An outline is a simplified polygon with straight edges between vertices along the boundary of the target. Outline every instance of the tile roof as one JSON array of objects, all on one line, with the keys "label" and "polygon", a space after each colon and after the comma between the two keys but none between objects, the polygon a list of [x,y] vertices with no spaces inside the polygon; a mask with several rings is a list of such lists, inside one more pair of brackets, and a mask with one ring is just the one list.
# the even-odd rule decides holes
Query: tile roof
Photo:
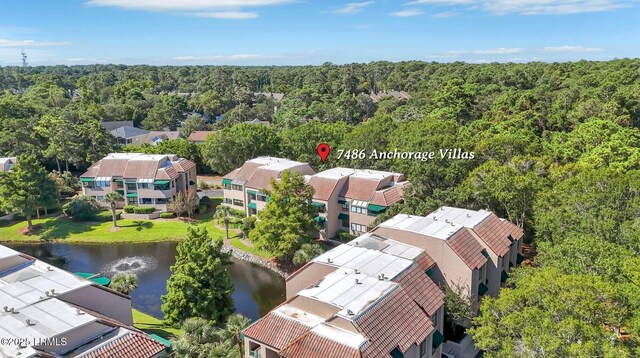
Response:
[{"label": "tile roof", "polygon": [[[173,179],[177,178],[179,172],[184,172],[196,166],[192,161],[170,154],[164,155],[152,155],[137,153],[112,153],[91,166],[81,177],[112,177],[157,179]],[[168,161],[172,165],[162,166],[162,161]]]},{"label": "tile roof", "polygon": [[313,198],[319,200],[329,200],[329,199],[336,189],[341,179],[336,179],[317,176],[312,176],[309,181],[308,184],[312,186],[315,190]]},{"label": "tile roof", "polygon": [[388,188],[383,190],[377,191],[373,194],[369,203],[371,204],[385,206],[389,206],[393,204],[402,200],[400,193],[397,187]]},{"label": "tile roof", "polygon": [[444,293],[436,283],[431,280],[421,265],[416,264],[406,271],[398,278],[395,279],[403,288],[408,295],[430,316],[437,312],[438,309],[444,305]]},{"label": "tile roof", "polygon": [[224,178],[233,180],[233,184],[244,185],[256,189],[265,189],[269,188],[271,178],[278,178],[283,171],[288,170],[305,174],[314,174],[313,169],[306,163],[292,161],[287,159],[271,157],[257,157],[244,163],[242,167],[231,172],[224,176]]},{"label": "tile roof", "polygon": [[84,358],[148,358],[153,357],[161,353],[166,349],[165,345],[145,335],[133,332],[127,332],[110,341],[96,349],[92,350],[80,356]]},{"label": "tile roof", "polygon": [[347,180],[347,184],[343,188],[340,194],[340,196],[354,200],[358,200],[369,201],[372,197],[374,193],[378,188],[380,181],[372,179],[350,176]]},{"label": "tile roof", "polygon": [[398,288],[389,294],[387,298],[380,301],[362,315],[356,319],[356,323],[368,341],[361,349],[363,358],[373,358],[388,357],[390,353],[397,345],[403,353],[410,349],[413,344],[419,345],[427,336],[433,332],[434,328],[430,319],[425,313],[409,296],[402,288]]},{"label": "tile roof", "polygon": [[211,134],[216,133],[213,131],[195,131],[191,133],[188,138],[189,141],[205,141],[208,135]]},{"label": "tile roof", "polygon": [[511,241],[507,238],[511,233],[511,226],[516,226],[508,222],[502,222],[493,212],[492,214],[475,227],[474,230],[479,237],[484,241],[489,248],[499,256],[503,256],[510,251]]},{"label": "tile roof", "polygon": [[487,258],[481,253],[484,249],[473,235],[469,229],[465,228],[459,230],[446,241],[451,248],[462,260],[471,269],[476,269],[482,267],[487,262]]},{"label": "tile roof", "polygon": [[114,137],[119,138],[129,138],[150,133],[150,132],[142,129],[130,126],[122,126],[111,131],[111,133]]},{"label": "tile roof", "polygon": [[263,344],[265,344],[278,350],[285,348],[292,341],[311,329],[311,327],[272,311],[262,318],[244,330],[243,334]]},{"label": "tile roof", "polygon": [[254,173],[251,177],[245,184],[246,187],[257,189],[270,189],[271,185],[271,179],[276,179],[279,177],[280,171],[276,170],[272,170],[267,168],[257,168]]},{"label": "tile roof", "polygon": [[302,335],[279,353],[280,357],[289,358],[360,358],[361,356],[359,349],[355,347],[351,347],[328,338],[311,331]]}]

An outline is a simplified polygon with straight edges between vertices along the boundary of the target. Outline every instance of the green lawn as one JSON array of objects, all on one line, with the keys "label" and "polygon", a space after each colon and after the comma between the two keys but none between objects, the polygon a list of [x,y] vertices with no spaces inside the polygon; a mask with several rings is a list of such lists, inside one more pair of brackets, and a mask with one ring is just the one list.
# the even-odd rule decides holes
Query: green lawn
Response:
[{"label": "green lawn", "polygon": [[178,241],[185,238],[188,226],[206,227],[213,238],[224,237],[224,232],[214,227],[213,222],[206,216],[198,221],[191,223],[175,220],[142,220],[126,219],[118,220],[119,231],[112,232],[111,212],[105,211],[99,214],[95,222],[78,222],[65,219],[48,218],[32,221],[36,227],[33,234],[23,234],[27,225],[26,221],[8,223],[0,227],[0,241],[8,242],[13,241],[31,242],[52,241],[60,241],[80,243],[116,243],[125,242],[130,243],[143,242]]},{"label": "green lawn", "polygon": [[155,334],[161,337],[169,340],[179,335],[181,332],[179,329],[171,327],[163,321],[134,309],[132,311],[133,315],[134,325],[137,328],[146,332],[150,334]]},{"label": "green lawn", "polygon": [[230,243],[232,246],[255,255],[259,256],[266,259],[269,259],[273,257],[273,256],[274,255],[267,251],[258,249],[257,248],[248,246],[242,242],[239,238],[236,237],[231,239]]}]

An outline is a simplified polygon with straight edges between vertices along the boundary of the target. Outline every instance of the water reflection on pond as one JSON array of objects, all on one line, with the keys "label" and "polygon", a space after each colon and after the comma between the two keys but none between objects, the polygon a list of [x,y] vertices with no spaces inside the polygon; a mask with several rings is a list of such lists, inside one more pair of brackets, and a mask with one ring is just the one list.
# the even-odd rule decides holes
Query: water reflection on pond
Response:
[{"label": "water reflection on pond", "polygon": [[[163,243],[129,244],[102,244],[96,245],[53,243],[31,244],[3,244],[14,249],[35,257],[41,260],[72,272],[99,272],[109,277],[119,272],[135,272],[139,278],[139,287],[132,293],[132,301],[135,308],[160,318],[162,317],[160,296],[166,293],[166,282],[170,274],[169,267],[175,263],[176,243],[163,242]],[[262,316],[285,299],[284,279],[271,271],[247,262],[233,259],[234,264],[230,269],[235,286],[234,299],[237,312],[241,313],[252,319],[256,319]]]}]

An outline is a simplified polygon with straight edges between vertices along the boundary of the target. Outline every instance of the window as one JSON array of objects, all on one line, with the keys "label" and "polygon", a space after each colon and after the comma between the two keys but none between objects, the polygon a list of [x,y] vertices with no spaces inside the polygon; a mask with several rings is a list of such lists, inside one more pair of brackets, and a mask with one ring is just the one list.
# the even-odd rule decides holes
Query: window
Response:
[{"label": "window", "polygon": [[231,190],[231,184],[227,182],[224,182],[224,189],[227,190]]},{"label": "window", "polygon": [[147,183],[138,183],[137,186],[138,189],[147,189],[151,188],[148,186],[151,184]]},{"label": "window", "polygon": [[116,184],[116,188],[121,189],[125,186],[124,185],[122,181],[117,181]]},{"label": "window", "polygon": [[96,200],[99,202],[103,202],[104,200],[104,196],[96,196]]},{"label": "window", "polygon": [[154,185],[154,190],[169,190],[170,188],[170,184],[165,184],[167,185]]},{"label": "window", "polygon": [[242,207],[244,206],[244,202],[242,200],[234,199],[233,200],[233,205]]},{"label": "window", "polygon": [[259,201],[264,202],[268,201],[268,197],[266,195],[258,193],[256,196],[256,201]]},{"label": "window", "polygon": [[238,191],[242,191],[243,190],[243,186],[241,185],[232,184],[231,186],[232,190]]},{"label": "window", "polygon": [[149,198],[139,198],[139,202],[142,204],[153,204],[153,199]]},{"label": "window", "polygon": [[341,227],[346,228],[350,227],[349,226],[349,220],[347,217],[346,219],[342,219],[340,220],[341,224]]},{"label": "window", "polygon": [[137,185],[134,183],[127,183],[126,186],[128,192],[131,191],[136,191],[137,189]]},{"label": "window", "polygon": [[168,200],[165,198],[159,198],[155,199],[155,204],[167,204]]},{"label": "window", "polygon": [[251,193],[250,191],[249,196],[250,201],[255,201],[257,200],[257,196],[256,193],[252,192]]},{"label": "window", "polygon": [[341,203],[341,207],[342,211],[349,211],[349,206],[348,201],[347,203],[346,201]]},{"label": "window", "polygon": [[128,204],[138,204],[138,198],[136,197],[132,197],[128,198]]},{"label": "window", "polygon": [[354,232],[358,232],[363,233],[367,232],[367,228],[365,225],[355,224],[357,223],[352,223],[351,226],[351,230]]},{"label": "window", "polygon": [[366,205],[364,206],[358,206],[357,204],[353,203],[352,202],[351,208],[351,212],[354,212],[360,214],[367,215],[367,209]]},{"label": "window", "polygon": [[420,351],[419,356],[422,357],[427,353],[427,340],[425,337],[425,339],[420,345]]},{"label": "window", "polygon": [[100,181],[96,181],[95,184],[96,187],[109,187],[111,186],[111,182],[110,181],[106,181],[102,180]]},{"label": "window", "polygon": [[224,203],[227,204],[231,205],[232,203],[232,199],[228,198],[224,198]]}]

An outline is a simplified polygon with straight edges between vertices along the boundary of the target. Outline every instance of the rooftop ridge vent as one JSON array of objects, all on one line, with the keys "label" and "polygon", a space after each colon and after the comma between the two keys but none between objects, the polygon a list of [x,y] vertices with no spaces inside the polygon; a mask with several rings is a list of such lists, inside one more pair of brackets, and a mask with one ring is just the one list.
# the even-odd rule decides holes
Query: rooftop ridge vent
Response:
[{"label": "rooftop ridge vent", "polygon": [[357,284],[362,284],[362,282],[358,279],[356,277],[355,282]]},{"label": "rooftop ridge vent", "polygon": [[11,310],[8,306],[4,306],[3,309],[5,312],[10,312]]},{"label": "rooftop ridge vent", "polygon": [[86,312],[82,312],[79,308],[76,308],[76,314],[79,315],[84,315],[85,313]]},{"label": "rooftop ridge vent", "polygon": [[327,258],[327,262],[330,263],[332,263],[333,262],[331,258]]},{"label": "rooftop ridge vent", "polygon": [[466,217],[467,215],[467,218],[471,218],[471,214],[467,213]]},{"label": "rooftop ridge vent", "polygon": [[351,316],[355,315],[355,314],[351,309],[347,309],[347,314]]},{"label": "rooftop ridge vent", "polygon": [[32,326],[36,325],[37,322],[35,321],[30,320],[32,319],[27,319],[26,322],[28,326]]}]

